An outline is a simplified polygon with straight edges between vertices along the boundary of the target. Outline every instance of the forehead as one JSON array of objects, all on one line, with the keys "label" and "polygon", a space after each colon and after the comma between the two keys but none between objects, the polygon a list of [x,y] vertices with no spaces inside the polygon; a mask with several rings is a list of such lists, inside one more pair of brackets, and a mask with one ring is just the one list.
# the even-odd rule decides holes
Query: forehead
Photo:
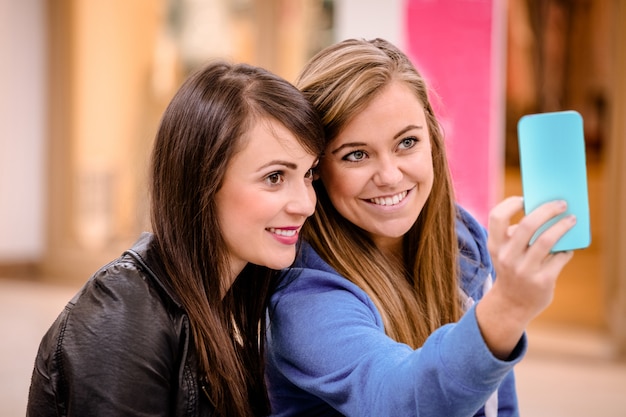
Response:
[{"label": "forehead", "polygon": [[237,150],[232,159],[231,164],[241,160],[248,161],[281,157],[300,158],[307,156],[314,156],[305,149],[296,136],[281,123],[273,118],[265,117],[261,117],[250,120],[246,130],[238,141]]},{"label": "forehead", "polygon": [[410,125],[420,126],[426,128],[427,120],[423,104],[412,89],[405,82],[395,81],[388,85],[375,96],[344,125],[333,142],[344,139],[349,140],[355,139],[352,135],[356,134],[360,136],[378,136],[387,131],[396,132]]}]

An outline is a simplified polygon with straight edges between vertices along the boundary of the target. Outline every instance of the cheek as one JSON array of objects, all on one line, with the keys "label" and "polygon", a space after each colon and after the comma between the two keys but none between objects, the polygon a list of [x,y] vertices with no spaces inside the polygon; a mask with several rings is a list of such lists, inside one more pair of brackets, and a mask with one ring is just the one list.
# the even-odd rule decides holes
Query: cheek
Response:
[{"label": "cheek", "polygon": [[430,152],[426,152],[415,155],[415,157],[409,160],[406,166],[406,172],[412,172],[413,174],[419,181],[427,183],[432,183],[434,175],[434,169],[432,156]]},{"label": "cheek", "polygon": [[238,223],[233,220],[239,217],[237,211],[237,205],[233,205],[231,200],[226,200],[221,203],[223,204],[218,204],[218,219],[222,233],[224,234],[224,238],[228,241],[233,234],[237,232],[237,227]]},{"label": "cheek", "polygon": [[426,172],[426,174],[429,178],[429,181],[431,186],[434,180],[434,166],[433,164],[434,162],[431,156],[428,161]]},{"label": "cheek", "polygon": [[425,179],[423,180],[428,183],[432,184],[434,177],[434,168],[432,162],[432,160],[424,161],[424,162],[423,166],[422,164],[420,170],[420,176]]},{"label": "cheek", "polygon": [[434,173],[434,168],[431,159],[427,164],[423,165],[419,172],[419,179],[418,181],[422,184],[420,188],[429,195],[432,192],[435,180]]},{"label": "cheek", "polygon": [[327,191],[332,203],[336,206],[339,201],[351,198],[356,195],[361,187],[361,181],[357,175],[357,170],[353,170],[339,169],[332,166],[326,166],[321,177],[320,177]]},{"label": "cheek", "polygon": [[314,208],[316,206],[317,200],[317,195],[312,185],[309,189],[308,194]]},{"label": "cheek", "polygon": [[221,227],[225,233],[242,228],[244,223],[250,222],[252,217],[256,214],[254,207],[259,206],[258,201],[253,201],[245,191],[244,189],[240,192],[236,192],[236,187],[223,187],[216,195],[217,210]]}]

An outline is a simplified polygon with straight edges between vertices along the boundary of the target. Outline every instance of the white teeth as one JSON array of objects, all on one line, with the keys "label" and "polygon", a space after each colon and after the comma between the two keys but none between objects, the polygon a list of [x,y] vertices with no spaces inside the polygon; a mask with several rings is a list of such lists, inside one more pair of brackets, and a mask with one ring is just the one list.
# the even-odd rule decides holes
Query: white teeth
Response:
[{"label": "white teeth", "polygon": [[402,201],[406,196],[408,191],[404,191],[391,197],[378,197],[368,200],[371,202],[378,205],[387,206],[395,205]]},{"label": "white teeth", "polygon": [[297,230],[293,229],[289,230],[285,229],[281,229],[269,228],[268,230],[272,233],[283,236],[290,237],[294,236],[297,232]]}]

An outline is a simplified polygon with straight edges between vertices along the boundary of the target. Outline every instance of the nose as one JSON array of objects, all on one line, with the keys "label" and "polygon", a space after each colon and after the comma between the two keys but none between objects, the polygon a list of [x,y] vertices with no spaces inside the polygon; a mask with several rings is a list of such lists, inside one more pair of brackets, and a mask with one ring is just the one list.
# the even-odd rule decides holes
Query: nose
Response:
[{"label": "nose", "polygon": [[287,206],[287,210],[290,214],[294,214],[306,217],[310,216],[314,213],[316,202],[316,195],[314,189],[310,183],[304,183],[295,187],[290,194],[290,200]]},{"label": "nose", "polygon": [[376,170],[373,176],[373,182],[378,186],[385,186],[394,185],[398,183],[402,180],[403,176],[402,170],[400,168],[399,163],[395,158],[391,157],[380,158],[377,165]]}]

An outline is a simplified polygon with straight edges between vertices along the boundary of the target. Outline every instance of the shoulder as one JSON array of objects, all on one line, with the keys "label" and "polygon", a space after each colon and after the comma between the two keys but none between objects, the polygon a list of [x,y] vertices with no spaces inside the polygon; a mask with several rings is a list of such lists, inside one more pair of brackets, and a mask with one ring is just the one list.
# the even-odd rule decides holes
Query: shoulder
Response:
[{"label": "shoulder", "polygon": [[485,228],[465,209],[457,204],[456,228],[460,257],[461,285],[464,291],[472,298],[477,299],[482,296],[483,284],[493,272],[491,259],[487,247],[487,233]]},{"label": "shoulder", "polygon": [[135,315],[165,308],[171,303],[169,295],[165,290],[161,288],[160,281],[144,259],[148,259],[150,251],[148,244],[151,238],[150,234],[145,234],[134,244],[132,248],[125,252],[118,258],[98,270],[87,282],[82,289],[70,303],[70,308],[75,309],[81,305],[85,304],[90,308],[102,313],[107,309],[113,309],[116,314]]},{"label": "shoulder", "polygon": [[335,311],[347,309],[356,309],[366,313],[377,322],[382,322],[378,311],[371,299],[362,289],[341,275],[322,259],[310,245],[303,242],[293,267],[286,271],[278,288],[272,297],[271,306],[280,311],[281,315],[291,310],[303,311],[307,310],[312,313],[314,309],[319,313],[327,314],[328,311]]},{"label": "shoulder", "polygon": [[[276,359],[280,357],[292,364],[298,362],[300,366],[317,368],[334,366],[327,356],[329,346],[348,346],[350,341],[359,340],[358,346],[374,346],[364,340],[387,340],[381,315],[368,295],[352,282],[340,275],[324,262],[310,246],[305,245],[304,251],[299,254],[296,266],[287,271],[280,286],[272,296],[269,309],[268,352]],[[354,348],[342,350],[342,355],[350,355],[354,353]],[[319,358],[327,358],[323,364],[318,361]]]},{"label": "shoulder", "polygon": [[[46,401],[64,406],[71,403],[78,407],[93,404],[82,402],[83,397],[100,397],[97,410],[108,410],[108,414],[120,414],[112,411],[125,407],[153,406],[168,410],[168,404],[154,403],[154,398],[167,402],[173,375],[181,374],[178,369],[186,360],[189,338],[187,317],[166,294],[144,264],[126,252],[118,258],[98,270],[66,306],[43,337],[37,354],[31,387],[31,399],[44,401],[47,392],[55,392],[55,397]],[[142,386],[142,394],[137,391],[137,386]],[[142,249],[135,245],[138,252],[143,253]]]},{"label": "shoulder", "polygon": [[103,267],[94,274],[68,303],[57,319],[48,336],[56,339],[57,346],[75,353],[94,348],[103,354],[127,350],[137,351],[149,346],[148,351],[163,348],[164,352],[171,351],[178,344],[179,322],[183,314],[177,311],[175,304],[160,287],[146,268],[128,253],[124,254]]},{"label": "shoulder", "polygon": [[343,276],[321,258],[317,252],[307,243],[303,241],[293,266],[287,273],[279,289],[299,289],[297,290],[335,289],[355,294],[360,298],[366,293],[359,287]]}]

